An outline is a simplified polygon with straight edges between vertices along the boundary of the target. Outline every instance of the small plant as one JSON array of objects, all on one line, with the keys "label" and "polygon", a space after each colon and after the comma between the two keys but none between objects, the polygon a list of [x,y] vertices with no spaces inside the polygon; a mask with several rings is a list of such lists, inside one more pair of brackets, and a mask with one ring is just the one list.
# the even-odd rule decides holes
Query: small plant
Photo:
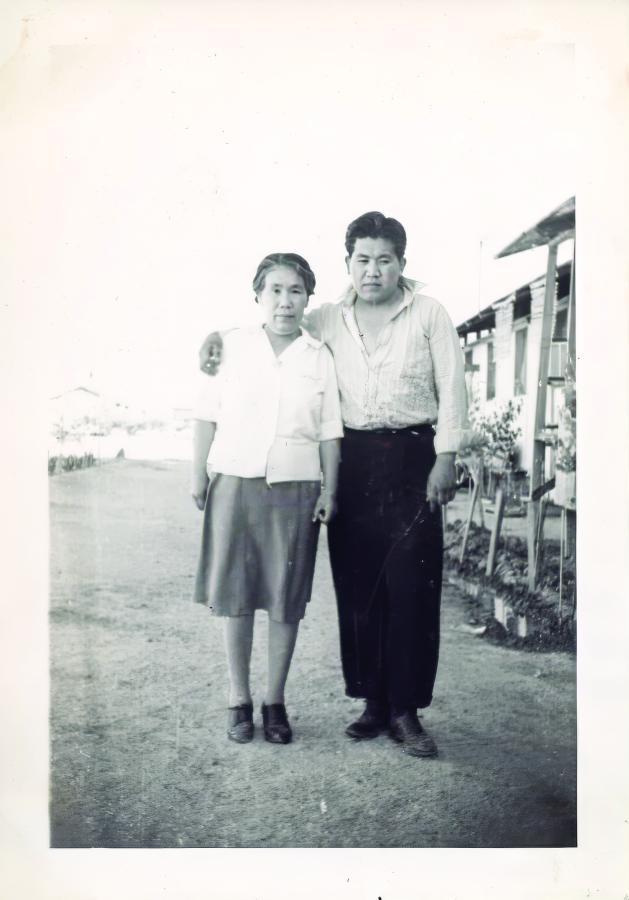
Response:
[{"label": "small plant", "polygon": [[576,471],[576,390],[574,382],[568,382],[564,392],[565,401],[559,413],[558,430],[556,444],[556,469],[563,472],[571,473]]},{"label": "small plant", "polygon": [[522,398],[512,398],[505,402],[496,404],[482,411],[477,403],[473,404],[469,414],[473,429],[468,446],[470,452],[481,453],[489,467],[505,470],[513,470],[516,464],[517,442],[521,434],[520,414],[522,407]]}]

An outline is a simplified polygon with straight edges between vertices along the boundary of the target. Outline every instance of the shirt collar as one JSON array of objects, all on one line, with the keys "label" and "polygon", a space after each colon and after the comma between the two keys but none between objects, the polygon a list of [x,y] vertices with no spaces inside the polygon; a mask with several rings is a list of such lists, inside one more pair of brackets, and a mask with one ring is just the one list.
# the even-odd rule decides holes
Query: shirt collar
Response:
[{"label": "shirt collar", "polygon": [[305,342],[305,343],[314,348],[317,349],[321,348],[323,346],[323,342],[315,338],[311,335],[302,327],[301,332],[301,337]]},{"label": "shirt collar", "polygon": [[[292,343],[299,344],[302,339],[308,345],[316,349],[323,347],[323,342],[315,338],[311,335],[302,327],[300,336]],[[260,332],[264,338],[268,343],[268,339],[264,333],[264,327],[261,323],[260,328]]]},{"label": "shirt collar", "polygon": [[[419,293],[424,286],[425,288],[425,283],[405,277],[402,277],[402,286],[404,294],[403,302],[400,307],[400,310],[409,305],[414,295]],[[355,303],[357,296],[356,292],[351,282],[339,297],[337,302],[341,304],[347,309],[351,308]]]}]

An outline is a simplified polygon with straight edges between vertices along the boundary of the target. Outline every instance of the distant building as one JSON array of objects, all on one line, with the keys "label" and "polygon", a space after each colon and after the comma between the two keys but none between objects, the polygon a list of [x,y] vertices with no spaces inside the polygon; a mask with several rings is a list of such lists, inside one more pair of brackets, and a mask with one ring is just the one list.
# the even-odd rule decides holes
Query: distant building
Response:
[{"label": "distant building", "polygon": [[[540,338],[546,278],[545,274],[499,299],[457,327],[465,359],[466,379],[470,403],[476,402],[481,410],[490,405],[516,397],[523,397],[522,421],[524,434],[527,434],[534,415],[538,373]],[[567,357],[567,313],[572,263],[567,262],[557,268],[553,329],[546,415],[547,425],[556,424]],[[529,441],[523,440],[521,446],[520,465],[526,470],[531,465]]]},{"label": "distant building", "polygon": [[82,430],[93,433],[102,433],[111,428],[112,404],[96,392],[83,386],[79,386],[49,399],[49,409],[52,428],[65,431]]}]

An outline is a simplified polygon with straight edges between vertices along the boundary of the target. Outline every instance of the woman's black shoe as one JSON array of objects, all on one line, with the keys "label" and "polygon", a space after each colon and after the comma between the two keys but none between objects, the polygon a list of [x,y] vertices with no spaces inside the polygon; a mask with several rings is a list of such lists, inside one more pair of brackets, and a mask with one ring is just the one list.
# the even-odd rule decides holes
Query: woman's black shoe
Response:
[{"label": "woman's black shoe", "polygon": [[263,703],[261,709],[263,721],[265,739],[271,743],[282,744],[289,744],[292,740],[292,731],[287,716],[285,704],[273,704],[267,705]]},{"label": "woman's black shoe", "polygon": [[253,738],[254,734],[253,715],[253,704],[251,703],[228,708],[228,721],[227,736],[232,740],[239,743],[243,743],[250,742]]}]

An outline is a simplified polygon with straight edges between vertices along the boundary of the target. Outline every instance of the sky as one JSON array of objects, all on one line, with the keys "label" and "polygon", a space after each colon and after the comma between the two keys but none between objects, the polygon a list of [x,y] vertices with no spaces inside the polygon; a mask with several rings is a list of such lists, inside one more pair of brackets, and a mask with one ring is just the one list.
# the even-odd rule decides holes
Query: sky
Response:
[{"label": "sky", "polygon": [[[368,2],[340,5],[236,2],[32,4],[6,21],[0,50],[5,67],[1,101],[9,125],[6,155],[27,173],[27,188],[17,180],[10,185],[18,211],[6,236],[15,287],[29,287],[30,327],[42,344],[49,396],[85,383],[115,399],[147,407],[189,406],[195,389],[197,345],[210,329],[257,320],[250,284],[259,260],[268,252],[291,249],[307,256],[318,278],[314,303],[335,300],[347,282],[343,238],[348,221],[374,208],[402,220],[408,233],[407,274],[427,283],[427,291],[444,303],[456,324],[545,270],[544,249],[497,261],[497,251],[574,193],[573,125],[575,109],[573,45],[555,35],[528,28],[514,12],[501,33],[492,33],[466,6],[392,2],[385,5]],[[29,247],[28,266],[19,255],[22,247]]]}]

